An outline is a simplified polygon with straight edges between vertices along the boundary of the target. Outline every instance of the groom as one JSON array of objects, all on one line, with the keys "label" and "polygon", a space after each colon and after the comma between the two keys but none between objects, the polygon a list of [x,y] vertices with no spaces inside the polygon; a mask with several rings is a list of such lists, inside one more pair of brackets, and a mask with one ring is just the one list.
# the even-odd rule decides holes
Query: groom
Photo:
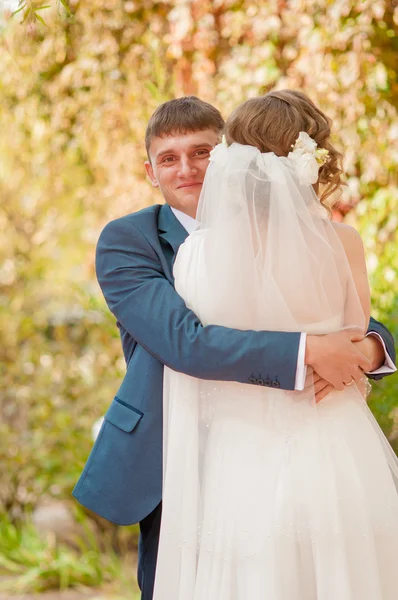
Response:
[{"label": "groom", "polygon": [[157,109],[149,122],[146,134],[146,146],[149,160],[145,166],[153,185],[159,188],[166,204],[153,206],[108,223],[98,241],[96,264],[98,279],[109,308],[116,317],[127,366],[126,375],[106,414],[100,432],[73,494],[83,505],[113,522],[122,525],[140,522],[138,579],[143,600],[152,599],[160,525],[162,486],[162,400],[163,364],[192,376],[212,380],[226,380],[287,390],[304,389],[306,364],[315,370],[315,389],[318,401],[334,388],[341,389],[364,372],[374,371],[374,379],[393,371],[395,355],[392,337],[382,324],[372,320],[369,329],[373,333],[362,340],[347,331],[318,336],[287,332],[241,331],[213,325],[203,327],[194,313],[188,309],[173,287],[172,263],[180,245],[196,227],[195,213],[211,150],[221,139],[224,123],[219,110],[195,97],[187,97],[166,102]]}]

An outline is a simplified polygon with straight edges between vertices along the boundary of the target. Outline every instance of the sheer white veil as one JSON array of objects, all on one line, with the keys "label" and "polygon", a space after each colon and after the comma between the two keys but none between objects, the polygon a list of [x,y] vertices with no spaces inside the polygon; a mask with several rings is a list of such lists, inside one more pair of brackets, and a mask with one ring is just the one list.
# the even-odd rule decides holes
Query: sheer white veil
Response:
[{"label": "sheer white veil", "polygon": [[322,323],[334,320],[336,329],[347,327],[366,329],[365,319],[355,287],[344,249],[326,210],[321,204],[311,184],[306,181],[295,162],[288,157],[279,157],[272,153],[262,153],[255,147],[234,143],[229,147],[221,143],[212,152],[200,199],[197,216],[202,234],[208,283],[206,298],[202,298],[197,307],[205,324],[209,322],[243,328],[266,329],[281,331],[312,331],[318,323],[322,334]]}]

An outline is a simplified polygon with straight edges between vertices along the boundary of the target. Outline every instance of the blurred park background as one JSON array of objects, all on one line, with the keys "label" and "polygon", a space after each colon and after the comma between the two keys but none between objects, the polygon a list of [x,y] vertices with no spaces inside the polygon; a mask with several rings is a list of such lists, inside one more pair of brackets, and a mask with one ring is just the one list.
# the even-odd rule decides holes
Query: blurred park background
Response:
[{"label": "blurred park background", "polygon": [[[84,512],[70,497],[92,445],[92,425],[105,411],[123,377],[124,364],[114,319],[108,312],[95,279],[94,248],[101,228],[111,219],[162,200],[144,178],[144,133],[148,117],[163,100],[192,93],[218,106],[225,117],[243,100],[278,87],[303,89],[334,120],[336,145],[343,150],[347,185],[333,217],[358,227],[365,241],[375,317],[381,319],[398,339],[398,250],[396,242],[398,219],[398,79],[397,3],[385,0],[255,0],[133,0],[27,0],[0,4],[0,93],[0,236],[0,444],[0,598],[11,598],[14,593],[74,588],[80,594],[83,585],[90,598],[133,598],[137,528],[118,528]],[[369,405],[396,451],[398,447],[398,376],[374,383]]]}]

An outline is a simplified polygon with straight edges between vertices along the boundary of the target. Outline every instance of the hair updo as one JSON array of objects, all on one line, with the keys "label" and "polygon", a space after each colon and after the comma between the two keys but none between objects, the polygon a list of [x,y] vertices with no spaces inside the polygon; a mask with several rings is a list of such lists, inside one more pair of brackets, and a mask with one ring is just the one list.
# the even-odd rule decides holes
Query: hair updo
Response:
[{"label": "hair updo", "polygon": [[313,186],[318,196],[321,190],[320,201],[330,212],[332,205],[340,198],[342,182],[341,177],[343,172],[341,166],[342,154],[335,149],[330,140],[332,121],[302,92],[291,90],[271,91],[264,96],[250,99],[235,109],[227,120],[225,133],[228,144],[235,142],[245,145],[256,146],[262,153],[273,152],[278,156],[287,156],[301,131],[305,132],[316,141],[318,148],[325,148],[329,153],[325,162],[319,169],[318,182]]}]

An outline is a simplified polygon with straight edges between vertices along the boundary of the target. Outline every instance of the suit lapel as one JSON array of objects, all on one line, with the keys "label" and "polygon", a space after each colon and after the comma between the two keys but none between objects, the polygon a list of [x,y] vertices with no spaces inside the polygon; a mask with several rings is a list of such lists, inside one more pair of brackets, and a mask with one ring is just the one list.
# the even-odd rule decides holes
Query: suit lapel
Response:
[{"label": "suit lapel", "polygon": [[158,224],[159,236],[164,254],[166,258],[169,267],[171,278],[172,276],[172,268],[174,259],[180,245],[184,242],[188,235],[188,233],[174,215],[169,205],[163,204],[160,209],[158,219]]}]

